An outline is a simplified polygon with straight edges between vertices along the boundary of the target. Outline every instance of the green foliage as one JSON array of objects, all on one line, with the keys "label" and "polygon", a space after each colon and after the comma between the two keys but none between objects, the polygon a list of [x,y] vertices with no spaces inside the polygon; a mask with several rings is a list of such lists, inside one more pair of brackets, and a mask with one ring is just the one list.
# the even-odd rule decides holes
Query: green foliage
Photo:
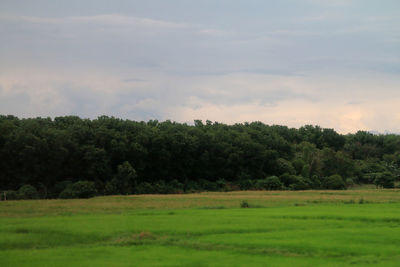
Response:
[{"label": "green foliage", "polygon": [[280,180],[277,176],[270,176],[265,179],[266,180],[266,184],[267,188],[265,189],[272,190],[281,190],[283,186],[283,185]]},{"label": "green foliage", "polygon": [[337,174],[326,177],[322,180],[322,187],[325,189],[330,189],[337,190],[344,189],[346,188],[346,184],[341,176]]},{"label": "green foliage", "polygon": [[250,207],[248,201],[244,200],[242,200],[240,204],[240,207],[243,208],[249,208]]},{"label": "green foliage", "polygon": [[79,181],[66,187],[66,189],[62,192],[61,192],[59,197],[62,198],[89,198],[94,197],[97,193],[96,186],[95,188],[95,183],[90,181]]},{"label": "green foliage", "polygon": [[276,169],[277,167],[277,172],[275,172],[279,175],[287,173],[290,174],[295,174],[296,172],[296,170],[290,161],[287,160],[282,158],[278,158],[276,164],[277,164]]},{"label": "green foliage", "polygon": [[282,189],[283,185],[279,178],[276,176],[271,176],[264,179],[258,180],[257,180],[255,184],[255,188],[259,190],[278,190]]},{"label": "green foliage", "polygon": [[19,199],[19,196],[17,191],[11,190],[7,190],[9,191],[5,191],[1,192],[0,199],[1,200],[15,200]]},{"label": "green foliage", "polygon": [[347,178],[345,181],[346,186],[347,188],[351,187],[355,185],[354,180],[351,178]]},{"label": "green foliage", "polygon": [[395,186],[394,181],[395,183],[395,178],[393,174],[389,172],[384,172],[382,173],[376,173],[375,176],[374,183],[377,187],[390,188],[394,188]]},{"label": "green foliage", "polygon": [[153,186],[149,183],[147,182],[144,182],[140,183],[136,188],[136,192],[134,193],[139,194],[150,194],[155,193]]},{"label": "green foliage", "polygon": [[137,175],[135,170],[127,160],[123,164],[119,165],[118,166],[117,174],[116,175],[111,181],[111,185],[117,194],[132,194],[134,191],[135,187],[137,184]]},{"label": "green foliage", "polygon": [[68,180],[64,181],[62,181],[58,183],[52,188],[50,197],[53,198],[57,198],[67,187],[72,185],[73,183],[72,181]]},{"label": "green foliage", "polygon": [[248,190],[253,188],[254,186],[254,182],[250,179],[242,179],[244,180],[239,180],[238,184],[240,189],[243,190]]},{"label": "green foliage", "polygon": [[306,190],[311,188],[311,181],[308,179],[301,176],[295,176],[292,178],[294,178],[292,182],[289,186],[290,189],[293,190]]},{"label": "green foliage", "polygon": [[[355,134],[341,135],[330,129],[325,129],[318,126],[307,125],[297,129],[276,125],[271,126],[258,122],[229,125],[216,122],[196,120],[193,125],[184,124],[168,121],[161,122],[156,120],[145,122],[138,122],[103,116],[93,120],[70,116],[51,118],[20,119],[14,116],[0,116],[0,189],[5,190],[18,190],[21,185],[30,184],[35,185],[40,198],[74,197],[71,185],[79,180],[87,180],[95,183],[97,194],[130,194],[143,192],[162,193],[177,193],[199,191],[219,191],[279,188],[263,181],[265,177],[277,176],[282,184],[282,188],[298,190],[322,188],[328,186],[325,178],[337,174],[344,178],[347,185],[351,186],[350,177],[354,183],[374,183],[381,187],[392,187],[391,179],[397,181],[400,176],[400,135],[376,135],[366,132],[360,131]],[[377,177],[377,173],[389,173],[393,176],[384,183],[385,178]]]},{"label": "green foliage", "polygon": [[26,184],[19,188],[18,193],[17,191],[18,197],[18,199],[37,199],[39,198],[39,194],[35,187],[32,186],[28,184]]}]

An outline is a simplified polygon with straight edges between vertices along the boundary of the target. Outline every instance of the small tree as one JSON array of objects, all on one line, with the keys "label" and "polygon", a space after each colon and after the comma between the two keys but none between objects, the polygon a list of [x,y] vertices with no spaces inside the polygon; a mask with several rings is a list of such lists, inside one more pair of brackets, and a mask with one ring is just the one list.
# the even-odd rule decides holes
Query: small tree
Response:
[{"label": "small tree", "polygon": [[376,173],[374,181],[374,183],[377,187],[390,188],[394,188],[394,184],[395,178],[393,174],[389,172],[384,172],[382,173]]},{"label": "small tree", "polygon": [[35,187],[32,186],[28,184],[27,185],[23,185],[23,186],[19,188],[18,193],[18,198],[23,199],[37,199],[39,198],[39,194]]},{"label": "small tree", "polygon": [[277,176],[271,176],[261,180],[257,180],[255,184],[256,189],[263,190],[277,190],[282,189],[283,185],[280,180]]},{"label": "small tree", "polygon": [[3,200],[15,200],[19,199],[19,196],[17,191],[12,190],[8,190],[6,191],[2,191],[1,193],[1,197],[0,199]]},{"label": "small tree", "polygon": [[137,175],[135,170],[128,161],[125,161],[124,163],[118,166],[117,174],[116,175],[112,180],[111,182],[115,187],[120,194],[132,194],[137,184]]},{"label": "small tree", "polygon": [[267,188],[265,189],[272,190],[278,190],[282,189],[283,185],[279,178],[276,176],[270,176],[265,179],[265,184]]},{"label": "small tree", "polygon": [[325,177],[322,181],[322,187],[326,189],[331,189],[335,190],[346,189],[346,184],[341,176],[337,174],[327,177]]},{"label": "small tree", "polygon": [[292,178],[295,178],[293,182],[290,184],[289,188],[292,190],[306,190],[311,188],[311,184],[312,182],[307,178],[305,178],[301,176],[295,176]]},{"label": "small tree", "polygon": [[60,194],[59,198],[90,198],[95,196],[97,192],[95,185],[95,183],[90,181],[79,181],[69,186]]}]

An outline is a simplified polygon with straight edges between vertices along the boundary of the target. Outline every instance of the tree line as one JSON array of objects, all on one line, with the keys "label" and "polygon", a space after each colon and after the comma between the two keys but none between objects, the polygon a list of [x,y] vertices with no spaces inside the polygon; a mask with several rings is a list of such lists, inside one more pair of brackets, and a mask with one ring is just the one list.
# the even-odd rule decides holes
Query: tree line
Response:
[{"label": "tree line", "polygon": [[333,130],[310,125],[298,129],[277,125],[268,125],[258,122],[229,125],[216,122],[195,120],[193,125],[168,121],[161,122],[154,120],[140,122],[103,116],[93,120],[72,116],[21,119],[10,115],[0,115],[0,188],[7,199],[28,198],[59,198],[90,197],[96,195],[121,194],[172,193],[205,191],[256,190],[265,189],[269,190],[344,189],[355,184],[366,183],[393,189],[400,173],[400,136],[393,134],[378,135],[363,131],[352,134],[342,135]]}]

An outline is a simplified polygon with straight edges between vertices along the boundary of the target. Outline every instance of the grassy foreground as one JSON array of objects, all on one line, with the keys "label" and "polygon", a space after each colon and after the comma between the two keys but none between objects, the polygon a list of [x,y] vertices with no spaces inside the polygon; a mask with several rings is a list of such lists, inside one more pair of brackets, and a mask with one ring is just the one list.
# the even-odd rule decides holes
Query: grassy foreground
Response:
[{"label": "grassy foreground", "polygon": [[[400,190],[367,190],[283,192],[268,192],[262,191],[248,192],[211,193],[180,195],[162,195],[101,197],[85,200],[49,200],[0,202],[0,256],[1,266],[290,266],[398,266],[400,258]],[[250,208],[240,208],[240,204],[244,199],[250,204]]]}]

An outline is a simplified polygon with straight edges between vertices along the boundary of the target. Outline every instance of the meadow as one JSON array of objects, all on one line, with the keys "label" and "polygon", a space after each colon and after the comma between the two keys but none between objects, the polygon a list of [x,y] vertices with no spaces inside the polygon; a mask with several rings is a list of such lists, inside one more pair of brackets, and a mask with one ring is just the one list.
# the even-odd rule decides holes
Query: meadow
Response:
[{"label": "meadow", "polygon": [[[96,197],[91,199],[2,201],[0,205],[0,266],[290,266],[397,266],[400,259],[400,190],[360,189],[342,191],[250,191],[172,195],[143,195]],[[249,204],[249,208],[241,208],[244,202]]]}]

